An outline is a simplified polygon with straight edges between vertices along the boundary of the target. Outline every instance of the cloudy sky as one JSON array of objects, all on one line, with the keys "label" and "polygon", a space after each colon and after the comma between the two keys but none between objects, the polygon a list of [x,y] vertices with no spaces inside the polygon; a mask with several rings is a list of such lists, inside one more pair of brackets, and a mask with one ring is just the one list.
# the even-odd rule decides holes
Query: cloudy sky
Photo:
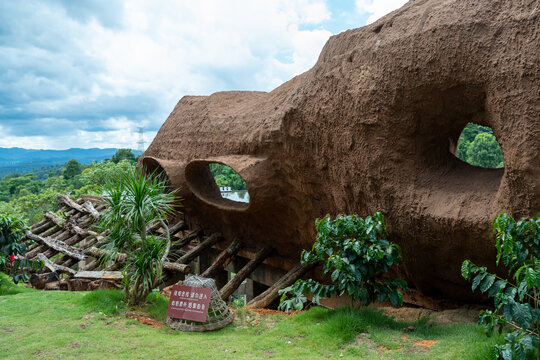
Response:
[{"label": "cloudy sky", "polygon": [[404,4],[406,0],[160,0],[156,1],[138,0],[47,0],[0,0],[0,147],[16,147],[54,149],[100,147],[137,147],[137,127],[144,126],[146,145],[150,142],[178,100],[185,95],[205,95],[224,90],[270,90],[313,66],[324,44],[331,35],[372,22]]}]

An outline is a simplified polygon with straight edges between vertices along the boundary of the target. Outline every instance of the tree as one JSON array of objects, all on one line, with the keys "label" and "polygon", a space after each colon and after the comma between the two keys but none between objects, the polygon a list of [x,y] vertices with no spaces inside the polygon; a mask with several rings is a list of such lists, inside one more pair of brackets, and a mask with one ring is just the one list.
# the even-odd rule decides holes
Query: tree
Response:
[{"label": "tree", "polygon": [[[108,206],[103,214],[100,227],[109,230],[106,240],[111,254],[126,253],[127,257],[124,267],[124,280],[126,301],[133,305],[139,304],[144,301],[161,277],[163,261],[167,258],[170,247],[170,239],[165,221],[167,214],[172,213],[175,200],[174,192],[167,192],[167,182],[158,177],[144,175],[141,169],[135,169],[137,171],[125,173],[108,181],[105,187],[105,200]],[[147,234],[147,230],[151,224],[159,221],[165,229],[165,237]]]},{"label": "tree", "polygon": [[[320,298],[346,294],[355,300],[360,300],[363,305],[368,305],[377,300],[381,302],[388,300],[395,306],[403,304],[403,296],[399,289],[407,290],[407,285],[405,281],[398,279],[382,278],[381,275],[387,273],[390,267],[400,261],[401,257],[399,246],[386,240],[387,233],[382,212],[376,212],[373,216],[369,216],[363,219],[356,215],[338,215],[333,221],[329,216],[316,220],[317,239],[311,251],[302,251],[301,263],[318,262],[322,263],[324,275],[331,273],[331,284],[322,284],[312,279],[306,280],[298,280],[293,286],[280,290],[282,297],[280,307],[286,310],[293,309],[302,309],[307,295],[313,294],[313,302],[318,303]],[[292,298],[287,300],[287,293],[292,293]]]},{"label": "tree", "polygon": [[[512,330],[505,338],[507,344],[494,346],[495,354],[498,359],[524,359],[533,354],[535,349],[540,350],[540,218],[539,216],[532,218],[523,218],[517,221],[510,217],[506,213],[502,213],[493,222],[494,230],[496,234],[497,266],[501,259],[508,270],[509,279],[505,279],[495,274],[488,272],[486,267],[480,267],[467,260],[463,262],[461,270],[462,276],[467,280],[472,280],[472,290],[478,289],[494,299],[494,310],[485,310],[480,313],[479,323],[484,324],[488,336],[492,335],[497,326],[500,333],[506,327]],[[540,360],[540,351],[537,352]]]},{"label": "tree", "polygon": [[115,163],[117,163],[121,161],[122,160],[128,160],[132,162],[136,162],[136,158],[135,156],[130,149],[124,148],[126,149],[120,149],[112,156],[111,161]]},{"label": "tree", "polygon": [[487,133],[479,133],[471,144],[467,152],[467,160],[472,165],[488,168],[497,168],[503,161],[503,157],[501,149],[494,135]]},{"label": "tree", "polygon": [[247,185],[242,177],[231,168],[229,166],[217,163],[213,163],[209,165],[211,172],[218,187],[229,187],[233,190],[247,190]]},{"label": "tree", "polygon": [[66,164],[66,168],[63,173],[64,178],[67,179],[72,179],[77,175],[81,174],[82,170],[81,164],[75,159],[70,159]]}]

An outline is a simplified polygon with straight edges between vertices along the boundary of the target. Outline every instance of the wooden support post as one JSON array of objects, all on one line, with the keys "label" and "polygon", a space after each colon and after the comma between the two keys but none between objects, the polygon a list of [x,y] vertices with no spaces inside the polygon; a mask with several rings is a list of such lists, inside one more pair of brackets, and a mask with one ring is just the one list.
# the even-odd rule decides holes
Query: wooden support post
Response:
[{"label": "wooden support post", "polygon": [[226,301],[229,297],[255,269],[258,265],[262,263],[271,253],[273,249],[271,246],[267,245],[257,252],[254,258],[247,263],[220,291],[220,295],[222,299]]},{"label": "wooden support post", "polygon": [[297,280],[306,273],[317,264],[315,263],[310,263],[306,264],[300,264],[296,266],[292,269],[284,276],[267,290],[249,302],[248,306],[256,308],[263,308],[267,306],[273,302],[279,296],[278,291],[293,284]]},{"label": "wooden support post", "polygon": [[210,278],[214,277],[227,266],[230,261],[238,252],[241,248],[242,244],[239,239],[235,239],[227,248],[220,253],[210,267],[204,271],[201,275],[203,277]]},{"label": "wooden support post", "polygon": [[193,260],[203,251],[208,247],[213,245],[222,239],[220,234],[215,233],[210,236],[202,242],[197,246],[189,251],[179,259],[175,263],[186,264]]}]

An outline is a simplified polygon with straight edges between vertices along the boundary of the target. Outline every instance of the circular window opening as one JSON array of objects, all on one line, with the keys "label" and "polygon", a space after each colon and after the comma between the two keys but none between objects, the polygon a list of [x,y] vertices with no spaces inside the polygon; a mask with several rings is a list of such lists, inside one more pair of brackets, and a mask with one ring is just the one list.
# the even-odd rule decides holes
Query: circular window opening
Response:
[{"label": "circular window opening", "polygon": [[504,166],[502,150],[491,128],[472,123],[468,123],[463,130],[459,138],[457,145],[456,156],[463,161],[471,165],[484,168],[503,168]]},{"label": "circular window opening", "polygon": [[156,159],[149,157],[145,157],[142,162],[143,166],[143,171],[146,175],[150,175],[158,178],[165,181],[167,186],[167,190],[168,192],[172,191],[172,185],[169,178],[166,173],[166,172],[160,164]]},{"label": "circular window opening", "polygon": [[214,180],[220,191],[220,194],[222,198],[237,202],[245,203],[249,203],[249,199],[250,199],[246,183],[243,178],[230,167],[226,165],[218,163],[210,163],[209,168]]}]

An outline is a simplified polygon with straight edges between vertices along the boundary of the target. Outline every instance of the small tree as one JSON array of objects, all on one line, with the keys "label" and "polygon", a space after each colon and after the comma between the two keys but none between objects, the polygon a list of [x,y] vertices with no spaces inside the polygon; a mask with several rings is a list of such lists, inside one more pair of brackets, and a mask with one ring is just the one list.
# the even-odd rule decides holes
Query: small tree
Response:
[{"label": "small tree", "polygon": [[494,135],[490,133],[479,133],[475,138],[470,145],[467,151],[467,162],[473,165],[488,168],[493,168],[502,167],[503,161],[503,156],[501,148]]},{"label": "small tree", "polygon": [[[403,296],[399,289],[407,290],[407,285],[405,281],[398,279],[386,279],[382,277],[392,265],[399,263],[401,256],[399,246],[388,241],[384,219],[384,215],[380,212],[376,212],[373,216],[369,216],[363,219],[357,215],[338,215],[334,221],[329,216],[316,220],[317,239],[311,251],[303,251],[301,258],[301,263],[322,262],[324,275],[331,273],[331,284],[322,284],[312,279],[306,280],[299,280],[293,285],[279,291],[282,295],[280,307],[285,310],[296,309],[302,309],[307,296],[313,293],[313,301],[318,304],[321,297],[327,297],[346,294],[354,300],[360,300],[363,305],[367,305],[377,300],[381,302],[388,300],[395,306],[403,304]],[[292,299],[287,299],[288,293],[292,293]]]},{"label": "small tree", "polygon": [[0,214],[0,271],[4,272],[10,275],[15,283],[28,280],[28,274],[21,270],[25,267],[36,269],[42,266],[42,261],[31,261],[23,258],[22,255],[26,254],[27,248],[23,239],[25,230],[28,229],[22,220],[9,215]]},{"label": "small tree", "polygon": [[132,162],[136,162],[136,158],[134,154],[132,153],[131,149],[126,148],[124,149],[120,149],[112,156],[111,160],[113,163],[117,163],[123,160],[127,160]]},{"label": "small tree", "polygon": [[65,179],[72,179],[77,175],[79,175],[82,171],[82,167],[80,163],[75,159],[71,159],[66,163],[66,167],[63,174]]},{"label": "small tree", "polygon": [[[164,221],[168,213],[172,213],[175,200],[174,193],[167,193],[167,182],[157,176],[145,176],[140,168],[133,172],[129,172],[110,180],[105,186],[106,200],[108,206],[102,217],[100,227],[110,229],[107,236],[108,244],[114,257],[116,253],[125,252],[127,256],[127,260],[123,269],[126,301],[132,306],[143,302],[161,278],[163,261],[167,258],[170,247],[170,240],[167,227]],[[160,221],[165,230],[165,238],[148,234],[147,230],[151,224]]]},{"label": "small tree", "polygon": [[[485,267],[480,267],[467,260],[463,262],[461,271],[464,278],[472,281],[472,290],[479,288],[481,292],[485,293],[494,299],[494,310],[485,310],[480,313],[479,323],[484,324],[488,336],[492,335],[497,326],[500,333],[504,327],[508,326],[512,331],[506,337],[506,344],[495,346],[494,350],[497,358],[502,359],[524,359],[531,355],[540,345],[540,310],[539,306],[540,296],[540,217],[530,218],[523,218],[517,221],[510,217],[505,212],[494,219],[494,230],[496,234],[497,266],[501,260],[508,270],[510,280],[502,278],[495,274],[489,273]],[[538,354],[540,360],[540,350]]]}]

